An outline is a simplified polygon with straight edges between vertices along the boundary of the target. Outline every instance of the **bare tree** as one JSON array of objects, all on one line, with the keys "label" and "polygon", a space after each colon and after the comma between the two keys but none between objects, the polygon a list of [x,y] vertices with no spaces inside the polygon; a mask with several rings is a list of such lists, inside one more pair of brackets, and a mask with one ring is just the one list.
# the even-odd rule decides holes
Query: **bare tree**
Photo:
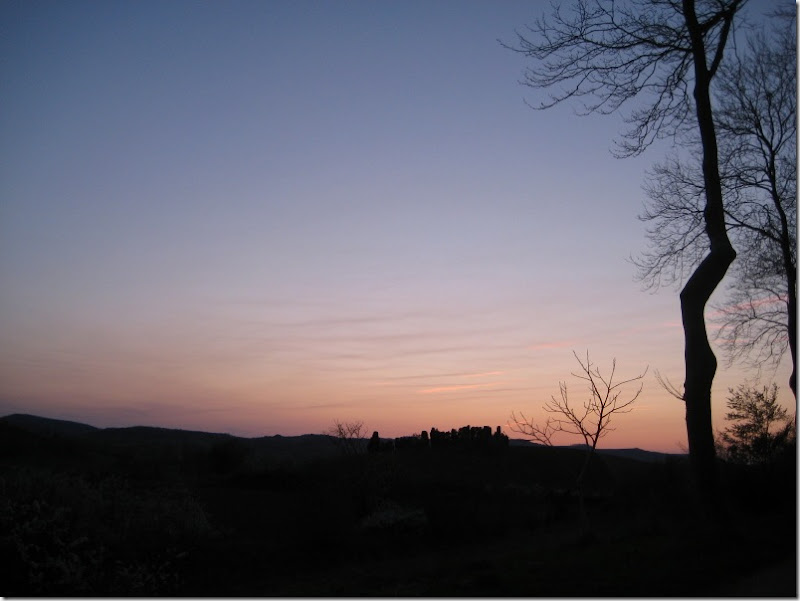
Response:
[{"label": "bare tree", "polygon": [[[770,38],[761,30],[751,35],[734,60],[721,68],[714,89],[717,100],[715,117],[721,157],[720,172],[725,198],[725,222],[740,256],[731,271],[731,282],[725,304],[716,307],[716,321],[721,327],[717,335],[727,351],[729,362],[747,357],[759,366],[767,362],[776,364],[789,347],[794,368],[796,363],[796,35],[793,20],[781,15],[786,25]],[[678,282],[701,261],[705,250],[704,196],[705,186],[700,168],[674,157],[654,167],[645,190],[651,202],[640,218],[653,224],[648,227],[649,249],[636,261],[640,278],[650,287]],[[795,368],[789,382],[796,397]],[[694,148],[701,145],[695,136]]]},{"label": "bare tree", "polygon": [[510,429],[546,446],[553,446],[553,437],[557,432],[581,437],[587,449],[585,460],[576,479],[576,486],[579,495],[581,516],[586,524],[586,515],[584,507],[584,485],[587,472],[600,440],[614,429],[610,425],[612,415],[631,412],[633,404],[639,396],[643,388],[643,384],[628,398],[619,398],[625,386],[643,379],[647,372],[647,368],[638,376],[617,382],[614,381],[616,370],[616,359],[613,360],[609,376],[605,378],[598,367],[591,362],[587,351],[585,364],[575,352],[573,353],[581,368],[579,373],[572,372],[573,376],[586,383],[589,395],[580,406],[570,402],[566,382],[559,382],[560,394],[557,399],[554,395],[542,408],[549,414],[543,426],[520,414],[520,419],[512,412]]},{"label": "bare tree", "polygon": [[718,121],[727,156],[725,168],[726,182],[733,198],[730,222],[739,232],[737,238],[746,259],[734,267],[739,285],[733,288],[729,305],[721,309],[721,334],[727,338],[731,358],[753,355],[757,362],[770,361],[776,364],[789,346],[793,369],[790,378],[790,386],[796,398],[797,277],[796,272],[797,183],[796,112],[797,98],[796,55],[797,51],[795,14],[790,14],[777,36],[769,40],[763,31],[749,39],[747,57],[728,66],[720,79],[720,108]]},{"label": "bare tree", "polygon": [[362,421],[346,422],[342,422],[335,420],[333,426],[325,433],[334,437],[336,443],[345,455],[353,455],[365,452],[366,448],[364,438],[364,425]]},{"label": "bare tree", "polygon": [[517,33],[517,43],[508,47],[534,60],[534,66],[527,69],[523,83],[534,88],[552,90],[550,98],[534,108],[544,109],[571,99],[583,99],[585,112],[612,113],[636,98],[645,104],[628,112],[629,129],[624,133],[617,152],[621,157],[639,154],[657,138],[685,136],[690,131],[699,132],[704,189],[703,222],[708,249],[679,294],[685,341],[685,405],[690,456],[698,489],[708,510],[714,510],[716,489],[715,447],[711,419],[711,388],[718,364],[708,340],[703,310],[711,295],[723,279],[736,254],[730,242],[725,225],[720,166],[711,97],[711,83],[721,66],[733,23],[746,0],[630,0],[626,2],[577,0],[568,16],[556,6],[550,20],[540,19],[524,34]]}]

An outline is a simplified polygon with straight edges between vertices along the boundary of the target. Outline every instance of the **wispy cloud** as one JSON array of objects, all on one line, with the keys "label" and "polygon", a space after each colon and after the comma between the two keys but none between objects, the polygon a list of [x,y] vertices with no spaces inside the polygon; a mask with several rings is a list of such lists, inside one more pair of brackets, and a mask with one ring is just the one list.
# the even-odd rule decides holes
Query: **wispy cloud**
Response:
[{"label": "wispy cloud", "polygon": [[468,374],[464,374],[463,377],[471,377],[469,378],[478,377],[486,377],[490,376],[501,375],[505,373],[505,371],[490,371],[488,372],[474,373]]},{"label": "wispy cloud", "polygon": [[[453,372],[420,374],[388,377],[374,383],[375,385],[383,387],[409,390],[422,395],[460,391],[464,392],[476,389],[483,389],[499,384],[496,380],[489,382],[480,382],[481,379],[497,377],[507,373],[503,369],[483,372]],[[442,383],[443,379],[447,380]]]},{"label": "wispy cloud", "polygon": [[572,340],[564,340],[560,341],[555,341],[547,342],[531,345],[526,347],[527,350],[541,350],[556,349],[574,346],[576,345],[576,341]]},{"label": "wispy cloud", "polygon": [[391,384],[396,381],[409,380],[415,380],[441,378],[477,377],[483,376],[498,375],[505,373],[504,371],[493,371],[489,372],[482,372],[478,373],[462,372],[434,373],[415,374],[411,375],[393,376],[388,378],[380,384]]},{"label": "wispy cloud", "polygon": [[357,405],[351,402],[336,402],[332,403],[325,403],[302,405],[297,405],[291,404],[287,407],[292,410],[296,410],[300,409],[305,410],[334,409],[349,409]]},{"label": "wispy cloud", "polygon": [[494,370],[483,372],[469,372],[458,374],[454,374],[457,378],[470,380],[473,382],[465,383],[457,383],[431,387],[418,390],[418,394],[431,394],[444,393],[458,391],[465,391],[477,389],[483,389],[507,383],[506,381],[474,382],[475,379],[479,379],[500,376],[507,372],[504,370]]},{"label": "wispy cloud", "polygon": [[497,382],[487,382],[489,383],[469,384],[464,384],[443,386],[426,389],[418,391],[418,394],[432,394],[450,392],[461,390],[466,390],[489,387],[498,384]]},{"label": "wispy cloud", "polygon": [[718,318],[731,313],[739,313],[743,311],[751,311],[755,312],[757,309],[765,306],[774,305],[787,302],[787,297],[784,295],[749,300],[737,304],[733,304],[723,307],[718,307],[707,315],[711,318]]}]

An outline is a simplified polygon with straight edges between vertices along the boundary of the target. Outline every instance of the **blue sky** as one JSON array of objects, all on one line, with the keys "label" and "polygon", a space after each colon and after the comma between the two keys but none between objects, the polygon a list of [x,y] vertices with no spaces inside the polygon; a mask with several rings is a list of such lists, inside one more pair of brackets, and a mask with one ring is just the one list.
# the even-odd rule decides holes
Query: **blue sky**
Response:
[{"label": "blue sky", "polygon": [[[571,351],[587,351],[604,367],[616,356],[622,375],[636,375],[648,364],[682,382],[682,331],[676,290],[643,293],[627,258],[645,248],[641,213],[643,172],[669,148],[665,144],[636,159],[614,160],[609,151],[622,117],[578,118],[569,106],[538,113],[525,105],[536,93],[519,85],[525,61],[497,43],[536,18],[545,4],[510,1],[403,2],[4,2],[0,7],[0,82],[4,99],[0,117],[0,413],[27,412],[109,426],[144,424],[259,435],[318,432],[336,419],[358,419],[388,435],[471,424],[504,425],[512,410],[533,414],[577,365]],[[683,409],[648,376],[638,409],[620,421],[618,445],[673,449],[683,442]],[[723,413],[725,389],[749,374],[737,366],[719,375],[714,415]],[[789,377],[785,364],[776,377],[780,385]]]}]

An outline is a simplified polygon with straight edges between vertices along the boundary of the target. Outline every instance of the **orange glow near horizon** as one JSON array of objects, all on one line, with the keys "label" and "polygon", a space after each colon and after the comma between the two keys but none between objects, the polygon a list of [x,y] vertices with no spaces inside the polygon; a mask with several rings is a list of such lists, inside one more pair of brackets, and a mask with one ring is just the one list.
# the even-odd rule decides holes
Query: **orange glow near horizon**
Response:
[{"label": "orange glow near horizon", "polygon": [[[683,404],[662,390],[653,376],[655,368],[677,385],[682,382],[681,330],[667,319],[650,325],[645,310],[639,325],[630,317],[628,326],[617,333],[601,330],[586,337],[585,345],[567,348],[565,343],[531,346],[523,337],[509,338],[509,344],[491,346],[484,333],[454,328],[452,334],[442,331],[442,342],[427,335],[428,321],[363,320],[362,331],[351,334],[345,320],[332,320],[319,346],[303,326],[281,328],[282,338],[252,339],[250,325],[241,331],[224,324],[178,336],[167,327],[147,338],[129,338],[125,346],[109,338],[77,338],[65,351],[37,357],[37,338],[20,338],[13,355],[0,355],[0,386],[4,413],[31,413],[106,427],[145,425],[224,432],[251,437],[276,434],[291,435],[325,432],[336,421],[363,421],[366,429],[392,438],[435,428],[444,429],[473,425],[507,428],[511,413],[521,411],[534,420],[546,419],[541,405],[559,392],[558,381],[565,381],[575,403],[583,393],[583,383],[571,376],[578,366],[571,350],[581,355],[589,348],[592,362],[607,376],[613,358],[617,358],[617,381],[640,374],[648,364],[640,357],[649,357],[650,371],[644,381],[644,390],[630,414],[615,416],[613,430],[600,442],[603,447],[637,447],[656,451],[681,452],[686,440]],[[714,383],[714,426],[721,427],[727,390],[743,381],[742,370],[721,366]],[[373,332],[391,327],[406,332],[401,345],[385,343]],[[787,360],[775,374],[765,374],[780,383],[789,373]],[[788,408],[794,406],[788,387],[781,386],[782,401]],[[472,341],[461,347],[448,342],[448,338]],[[571,444],[577,441],[562,436],[556,443]]]},{"label": "orange glow near horizon", "polygon": [[[17,374],[3,373],[5,396],[16,396],[20,402],[5,409],[9,412],[33,413],[55,418],[81,421],[102,427],[145,425],[223,432],[249,437],[279,434],[290,435],[326,432],[335,421],[362,421],[369,432],[376,431],[387,437],[408,435],[432,428],[447,429],[468,425],[499,427],[513,437],[522,437],[511,432],[508,423],[511,412],[524,412],[530,419],[547,419],[540,406],[558,391],[558,380],[565,380],[572,398],[578,401],[583,390],[581,383],[573,378],[569,354],[552,350],[560,355],[555,362],[564,365],[556,377],[524,367],[442,373],[441,378],[454,382],[420,389],[422,383],[437,379],[432,373],[418,376],[406,371],[375,370],[347,376],[333,371],[323,378],[322,374],[300,369],[293,375],[284,371],[269,373],[256,365],[219,372],[220,378],[207,369],[197,373],[186,367],[175,372],[175,378],[142,371],[139,381],[126,380],[116,369],[96,369],[95,380],[86,380],[85,371],[75,371],[73,379],[22,381]],[[686,442],[683,404],[659,387],[651,373],[647,375],[644,391],[629,414],[616,415],[612,423],[614,430],[601,440],[601,448],[635,447],[663,452],[683,452]],[[720,428],[727,389],[741,382],[736,372],[721,371],[715,383],[715,425]],[[618,377],[634,375],[637,370],[630,370],[618,359]],[[555,439],[557,445],[580,442],[565,435]],[[677,370],[661,369],[675,383]],[[777,380],[789,371],[784,364],[775,375]],[[476,381],[502,375],[503,381]],[[546,357],[540,356],[537,363],[547,365]],[[791,399],[783,398],[783,403],[791,407]],[[605,374],[609,366],[598,364]],[[46,401],[58,395],[62,401]]]},{"label": "orange glow near horizon", "polygon": [[[616,357],[620,380],[650,370],[633,411],[616,419],[602,445],[678,451],[685,438],[684,408],[655,382],[655,369],[680,386],[684,354],[678,290],[644,293],[628,260],[646,247],[646,224],[638,220],[646,169],[673,150],[669,141],[656,141],[643,157],[620,161],[607,152],[620,127],[617,118],[576,118],[571,110],[531,111],[517,83],[526,58],[497,44],[536,14],[538,2],[402,3],[304,3],[291,2],[193,3],[189,12],[162,1],[117,3],[114,10],[97,10],[96,3],[0,3],[9,22],[1,39],[4,83],[0,179],[0,414],[27,413],[109,427],[148,425],[257,436],[323,433],[336,421],[362,421],[367,429],[391,437],[468,425],[504,427],[513,411],[543,420],[542,405],[566,382],[577,403],[582,392],[573,351],[607,371]],[[722,424],[727,389],[759,374],[745,366],[728,367],[714,339],[720,365],[712,396],[715,427]],[[778,381],[783,405],[794,408],[786,360],[775,374],[763,368],[761,379]],[[725,282],[708,307],[725,301]]]}]

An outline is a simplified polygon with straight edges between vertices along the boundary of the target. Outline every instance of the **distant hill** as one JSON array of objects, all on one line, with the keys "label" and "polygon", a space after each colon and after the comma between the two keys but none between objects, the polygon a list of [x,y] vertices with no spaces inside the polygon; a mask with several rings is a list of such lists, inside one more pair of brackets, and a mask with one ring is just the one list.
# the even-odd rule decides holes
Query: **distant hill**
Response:
[{"label": "distant hill", "polygon": [[[166,443],[188,444],[207,448],[212,445],[229,442],[246,446],[258,456],[280,462],[293,462],[319,459],[338,452],[333,436],[319,434],[308,434],[297,436],[268,436],[252,438],[243,438],[228,434],[144,426],[117,428],[100,428],[77,422],[47,418],[28,414],[12,414],[0,418],[0,424],[6,425],[44,437],[56,436],[121,447],[160,445]],[[664,461],[670,454],[634,449],[599,449],[597,453],[644,462]],[[510,439],[509,443],[512,447],[545,448],[543,445],[522,439]],[[581,449],[585,446],[579,444],[555,448]]]},{"label": "distant hill", "polygon": [[77,422],[47,418],[28,414],[12,414],[1,418],[0,421],[13,426],[19,429],[45,436],[59,435],[64,436],[79,436],[99,429],[87,424]]},{"label": "distant hill", "polygon": [[542,447],[547,446],[525,439],[509,439],[509,446],[532,447]]},{"label": "distant hill", "polygon": [[[663,461],[670,457],[681,457],[685,454],[674,454],[643,450],[638,448],[609,449],[601,448],[597,448],[596,453],[603,455],[619,457],[645,462],[658,462]],[[509,443],[511,446],[530,447],[544,447],[544,445],[524,439],[510,439]],[[559,446],[553,448],[566,448],[582,450],[588,448],[585,444],[580,443],[571,445]]]},{"label": "distant hill", "polygon": [[132,449],[161,448],[176,445],[191,448],[207,450],[214,446],[229,444],[249,449],[255,459],[278,465],[303,463],[336,455],[339,451],[332,436],[318,434],[308,434],[297,436],[268,436],[253,438],[239,437],[229,434],[143,426],[116,428],[99,428],[86,424],[25,414],[12,414],[0,418],[0,435],[5,439],[0,447],[7,450],[29,448],[38,444],[38,440],[56,437],[65,441],[75,441],[82,445],[89,444],[91,449],[104,448]]},{"label": "distant hill", "polygon": [[627,458],[647,462],[656,462],[663,461],[671,457],[681,457],[686,456],[683,454],[665,453],[643,450],[636,447],[631,449],[597,449],[597,452],[601,454]]},{"label": "distant hill", "polygon": [[131,427],[96,429],[85,436],[93,441],[121,444],[164,443],[189,443],[208,444],[221,441],[237,439],[232,435],[228,434],[144,426],[135,426]]}]

